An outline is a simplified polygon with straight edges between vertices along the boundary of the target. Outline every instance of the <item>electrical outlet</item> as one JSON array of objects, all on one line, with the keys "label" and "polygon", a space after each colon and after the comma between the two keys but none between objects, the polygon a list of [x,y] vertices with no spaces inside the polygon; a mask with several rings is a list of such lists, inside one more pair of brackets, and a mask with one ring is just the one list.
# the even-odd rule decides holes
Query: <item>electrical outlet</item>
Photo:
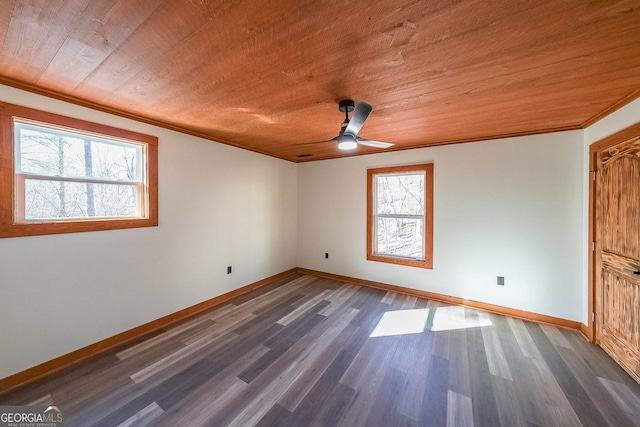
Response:
[{"label": "electrical outlet", "polygon": [[325,254],[325,259],[328,259],[329,258],[329,254],[327,251]]},{"label": "electrical outlet", "polygon": [[228,266],[227,269],[227,274],[231,274],[232,272],[232,266]]},{"label": "electrical outlet", "polygon": [[497,276],[497,285],[501,286],[505,286],[505,280],[503,276]]}]

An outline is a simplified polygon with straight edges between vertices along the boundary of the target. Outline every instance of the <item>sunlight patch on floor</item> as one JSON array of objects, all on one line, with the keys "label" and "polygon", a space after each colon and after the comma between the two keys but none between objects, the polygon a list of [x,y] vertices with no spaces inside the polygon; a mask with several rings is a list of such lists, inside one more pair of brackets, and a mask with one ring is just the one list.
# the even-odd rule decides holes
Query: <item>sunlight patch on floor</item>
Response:
[{"label": "sunlight patch on floor", "polygon": [[369,337],[376,337],[400,335],[413,334],[418,334],[424,331],[429,313],[429,308],[419,309],[389,311],[385,312],[372,332]]},{"label": "sunlight patch on floor", "polygon": [[432,321],[428,326],[431,331],[441,331],[463,329],[487,326],[493,326],[488,313],[468,309],[458,306],[447,306],[445,307],[439,307],[435,309],[435,313]]},{"label": "sunlight patch on floor", "polygon": [[492,326],[492,323],[488,313],[467,309],[465,313],[465,307],[455,306],[446,306],[442,307],[388,311],[383,314],[369,336],[374,337],[394,336],[398,335],[417,334],[421,333],[428,329],[432,331],[442,331]]}]

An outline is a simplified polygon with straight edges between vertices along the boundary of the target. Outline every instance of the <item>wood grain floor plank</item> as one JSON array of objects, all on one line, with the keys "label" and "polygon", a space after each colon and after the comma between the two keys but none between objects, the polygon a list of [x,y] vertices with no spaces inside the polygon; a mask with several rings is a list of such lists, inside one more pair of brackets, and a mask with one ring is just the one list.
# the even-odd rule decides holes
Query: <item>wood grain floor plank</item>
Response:
[{"label": "wood grain floor plank", "polygon": [[[209,316],[208,316],[207,320],[214,321],[224,318],[229,315],[239,310],[239,306],[232,302],[226,304],[222,306],[217,307],[212,311],[211,311]],[[248,310],[240,310],[245,312]],[[206,318],[202,317],[203,321]]]},{"label": "wood grain floor plank", "polygon": [[310,277],[302,273],[292,272],[291,273],[279,279],[273,281],[252,291],[234,298],[234,299],[228,303],[238,307],[248,301],[254,301],[262,296],[262,295],[278,290],[282,291],[283,289],[288,287],[292,284],[297,283],[304,279]]},{"label": "wood grain floor plank", "polygon": [[325,300],[319,300],[313,305],[308,307],[301,313],[296,313],[296,318],[286,325],[282,325],[279,321],[275,323],[284,326],[279,333],[277,337],[272,337],[265,341],[265,345],[272,348],[287,348],[301,336],[309,334],[318,324],[326,322],[327,318],[318,312],[330,304]]},{"label": "wood grain floor plank", "polygon": [[[468,348],[468,356],[471,392],[471,397],[473,404],[473,421],[475,425],[499,425],[499,416],[496,401],[496,396],[493,388],[493,384],[484,346],[481,329],[477,328],[466,329]],[[459,401],[461,395],[457,395],[453,396]]]},{"label": "wood grain floor plank", "polygon": [[[314,307],[320,302],[324,300],[332,292],[328,290],[324,290],[324,291],[317,295],[311,298],[303,304],[277,321],[277,323],[286,326],[308,311]],[[328,301],[323,308],[329,305]]]},{"label": "wood grain floor plank", "polygon": [[405,295],[400,310],[404,310],[413,309],[418,299],[417,297],[413,296]]},{"label": "wood grain floor plank", "polygon": [[283,427],[292,426],[291,419],[293,415],[288,410],[277,404],[276,404],[268,411],[262,419],[260,419],[256,425],[256,427]]},{"label": "wood grain floor plank", "polygon": [[341,349],[345,348],[356,332],[359,329],[348,322],[360,311],[353,308],[351,313],[344,317],[344,324],[327,329],[325,333],[316,339],[317,346],[310,354],[314,353],[318,356],[306,362],[308,365],[306,370],[302,373],[298,379],[285,393],[279,401],[280,405],[292,412],[296,410],[300,404],[306,397],[315,384],[324,372],[333,361]]},{"label": "wood grain floor plank", "polygon": [[123,401],[126,403],[132,395],[131,388],[136,384],[128,377],[115,374],[119,370],[109,370],[107,374],[92,375],[79,383],[75,383],[75,390],[71,392],[66,391],[56,390],[51,393],[55,404],[58,405],[64,401],[65,419],[65,425],[75,425],[70,421],[74,420],[77,414],[83,414],[93,418],[101,416],[103,414],[110,412],[109,406],[105,407],[106,402],[110,402],[113,397],[123,397]]},{"label": "wood grain floor plank", "polygon": [[400,414],[397,412],[400,396],[408,385],[408,375],[404,372],[398,370],[390,366],[386,368],[380,367],[384,374],[380,386],[376,387],[377,393],[376,399],[379,403],[371,407],[364,418],[366,420],[364,425],[392,425],[397,424]]},{"label": "wood grain floor plank", "polygon": [[[163,371],[167,370],[182,362],[186,359],[194,356],[195,353],[214,345],[224,345],[224,343],[232,340],[237,336],[234,334],[228,334],[221,338],[217,336],[206,336],[156,362],[133,374],[129,377],[136,383],[140,383],[152,377],[157,375]],[[221,343],[215,343],[219,339]]]},{"label": "wood grain floor plank", "polygon": [[[547,396],[544,384],[544,380],[541,378],[534,359],[529,358],[521,353],[519,344],[507,345],[503,339],[503,347],[506,357],[513,368],[514,386],[514,392],[517,399],[518,405],[524,416],[525,420],[528,424],[540,426],[555,425],[552,416],[549,412]],[[502,418],[506,417],[503,413]]]},{"label": "wood grain floor plank", "polygon": [[425,394],[429,384],[434,384],[428,382],[430,373],[432,368],[430,363],[431,355],[425,345],[425,352],[415,365],[414,370],[404,372],[409,374],[407,386],[401,393],[396,411],[400,414],[415,421],[420,421],[424,406]]},{"label": "wood grain floor plank", "polygon": [[598,378],[598,379],[614,399],[628,419],[633,423],[640,425],[640,395],[636,392],[634,393],[629,387],[624,384],[602,378]]},{"label": "wood grain floor plank", "polygon": [[316,325],[324,321],[327,318],[314,312],[303,322],[299,322],[295,328],[290,327],[285,331],[278,335],[279,340],[275,341],[272,339],[266,341],[265,345],[270,348],[270,351],[238,375],[239,378],[248,383],[250,383],[257,377],[265,371],[269,366],[275,362],[286,352],[301,339],[308,336],[306,332],[313,328]]},{"label": "wood grain floor plank", "polygon": [[332,296],[329,300],[331,304],[318,313],[328,317],[340,309],[345,305],[349,303],[347,302],[357,293],[361,286],[357,286],[348,284],[344,284],[339,290],[341,291]]},{"label": "wood grain floor plank", "polygon": [[536,409],[540,412],[544,413],[548,424],[573,425],[579,426],[581,423],[579,418],[566,395],[563,392],[561,387],[544,361],[534,360],[532,363],[535,368],[529,378],[528,385],[537,391],[542,403]]},{"label": "wood grain floor plank", "polygon": [[640,391],[640,385],[631,377],[619,365],[610,363],[611,359],[600,347],[588,344],[582,335],[566,333],[570,331],[559,331],[564,334],[566,339],[571,345],[575,353],[584,360],[596,376],[625,384],[631,388]]},{"label": "wood grain floor plank", "polygon": [[164,332],[138,344],[116,353],[116,356],[121,360],[126,359],[158,345],[186,332],[192,331],[196,329],[201,330],[214,323],[205,318],[196,318],[196,319]]},{"label": "wood grain floor plank", "polygon": [[595,425],[604,425],[607,423],[596,407],[593,406],[589,397],[564,361],[560,356],[548,337],[543,331],[540,325],[527,321],[526,326],[529,332],[546,363],[551,375],[573,407],[575,413],[580,419],[585,426],[595,422]]},{"label": "wood grain floor plank", "polygon": [[482,336],[489,369],[492,375],[499,376],[507,380],[512,380],[511,371],[504,354],[496,328],[494,326],[482,327],[481,330]]},{"label": "wood grain floor plank", "polygon": [[[318,341],[309,336],[303,336],[284,352],[280,357],[276,359],[257,376],[252,381],[249,388],[243,397],[248,403],[243,409],[238,412],[228,414],[223,418],[216,420],[216,422],[232,425],[252,425],[260,420],[267,412],[283,395],[318,354],[317,349]],[[325,317],[315,314],[312,318],[323,318]],[[318,303],[317,307],[324,307],[324,303]],[[309,310],[310,315],[315,310]]]},{"label": "wood grain floor plank", "polygon": [[[421,425],[443,426],[446,425],[448,416],[447,411],[449,388],[448,383],[449,374],[450,370],[449,361],[440,357],[435,355],[431,355],[428,360],[428,375],[422,389],[418,391],[423,397],[418,419]],[[417,401],[420,401],[420,395],[412,397]],[[408,417],[415,419],[411,413],[406,413]],[[411,400],[411,395],[406,397]]]},{"label": "wood grain floor plank", "polygon": [[394,301],[396,297],[400,297],[400,294],[394,292],[388,291],[381,300],[381,303],[386,304],[392,304]]},{"label": "wood grain floor plank", "polygon": [[144,408],[134,415],[123,422],[117,425],[117,427],[140,427],[145,426],[150,424],[164,412],[157,403],[153,402]]},{"label": "wood grain floor plank", "polygon": [[[319,279],[309,276],[304,276],[289,283],[285,286],[274,288],[267,292],[255,298],[246,300],[236,307],[246,311],[252,312],[258,315],[262,313],[265,308],[272,308],[280,303],[280,302],[289,300],[290,304],[303,297],[303,295],[298,293],[298,290],[304,289],[308,286],[312,286]],[[297,298],[292,297],[297,296]]]},{"label": "wood grain floor plank", "polygon": [[[472,399],[466,396],[450,391],[449,390],[447,400],[447,420],[446,427],[474,427],[473,404]],[[490,425],[488,424],[480,424],[483,425]]]},{"label": "wood grain floor plank", "polygon": [[[324,334],[328,328],[341,327],[344,325],[344,320],[347,316],[350,323],[358,314],[360,310],[353,308],[350,304],[345,302],[345,303],[338,307],[321,323],[309,330],[308,335],[318,338]],[[326,316],[326,314],[321,314],[326,311],[323,309],[317,313]]]},{"label": "wood grain floor plank", "polygon": [[[348,366],[352,361],[354,357],[354,350],[362,345],[360,337],[356,334],[346,350],[344,349],[338,353],[329,366],[322,374],[298,406],[295,412],[290,425],[295,426],[304,426],[313,424],[317,420],[319,413],[317,410],[320,402],[324,402],[327,396],[331,396],[337,387],[344,387],[339,384],[339,380]],[[350,406],[350,402],[342,402],[346,405]]]},{"label": "wood grain floor plank", "polygon": [[236,312],[232,313],[222,321],[216,321],[211,324],[207,324],[205,328],[195,331],[183,338],[181,337],[180,341],[187,346],[191,345],[206,337],[217,338],[227,334],[229,332],[234,328],[247,322],[248,322],[256,317],[255,313],[247,312]]},{"label": "wood grain floor plank", "polygon": [[352,307],[360,309],[362,313],[358,318],[354,319],[355,324],[359,324],[368,320],[368,316],[373,313],[369,312],[368,308],[376,311],[375,316],[389,309],[388,305],[383,305],[379,303],[384,296],[386,292],[378,289],[362,287],[359,293],[359,298],[355,298],[352,303]]},{"label": "wood grain floor plank", "polygon": [[119,411],[150,390],[153,386],[147,383],[143,386],[136,385],[131,379],[127,377],[128,381],[125,379],[120,386],[112,390],[102,392],[86,400],[79,404],[73,405],[68,404],[67,396],[62,395],[58,398],[54,398],[54,403],[61,406],[64,401],[65,421],[65,425],[72,426],[83,426],[93,424],[115,412]]},{"label": "wood grain floor plank", "polygon": [[492,377],[493,385],[493,389],[496,396],[496,400],[501,426],[526,427],[528,424],[524,413],[520,405],[515,385],[513,381],[497,376]]},{"label": "wood grain floor plank", "polygon": [[225,425],[217,423],[216,418],[222,415],[227,408],[235,406],[233,402],[239,401],[242,395],[246,392],[248,385],[237,377],[233,376],[219,383],[215,388],[215,393],[211,395],[206,395],[207,399],[203,405],[200,401],[192,406],[191,404],[187,407],[185,413],[180,413],[177,420],[170,418],[166,420],[160,418],[157,425],[165,427],[174,427],[179,425],[194,426],[208,426]]},{"label": "wood grain floor plank", "polygon": [[169,406],[167,411],[158,420],[159,425],[173,426],[182,425],[204,425],[223,408],[247,389],[248,385],[237,378],[237,372],[241,371],[265,354],[269,349],[261,344],[248,351],[216,374],[207,379],[205,383],[182,396],[181,400]]},{"label": "wood grain floor plank", "polygon": [[181,369],[168,378],[155,379],[143,384],[137,384],[132,381],[126,386],[121,389],[122,393],[115,394],[112,398],[102,401],[99,406],[93,406],[92,410],[83,412],[69,417],[65,414],[65,423],[71,426],[103,425],[107,426],[116,425],[128,419],[153,402],[158,403],[162,409],[169,407],[168,403],[180,399],[183,394],[198,386],[217,373],[219,369],[206,359],[201,359]]},{"label": "wood grain floor plank", "polygon": [[450,356],[449,361],[449,389],[455,393],[470,397],[471,395],[470,375],[468,358],[467,337],[464,329],[450,331],[449,352]]},{"label": "wood grain floor plank", "polygon": [[[212,352],[207,355],[207,358],[217,365],[225,367],[235,362],[245,354],[252,351],[256,347],[263,346],[264,341],[279,333],[284,327],[273,322],[265,326],[260,330],[256,324],[256,329],[247,334],[238,335],[236,329],[230,333],[239,336],[223,346],[217,346]],[[259,332],[258,336],[254,335]]]},{"label": "wood grain floor plank", "polygon": [[[307,395],[298,406],[294,414],[292,425],[309,425],[315,422],[318,415],[316,411],[317,403],[324,400],[335,389],[343,376],[369,338],[370,325],[386,310],[387,306],[379,303],[384,293],[377,290],[363,288],[359,299],[353,301],[353,307],[358,309],[358,313],[350,323],[358,329],[346,347],[340,351],[328,367],[316,382]],[[348,425],[342,419],[339,425]],[[352,405],[350,404],[348,412],[352,411]]]},{"label": "wood grain floor plank", "polygon": [[54,404],[52,396],[50,394],[46,394],[46,395],[34,400],[27,403],[28,406],[47,406],[52,405]]},{"label": "wood grain floor plank", "polygon": [[[119,365],[119,359],[113,354],[108,354],[80,365],[75,369],[64,371],[24,388],[19,389],[7,395],[0,397],[1,405],[24,405],[47,394],[51,395],[56,404],[62,396],[69,405],[82,405],[83,399],[93,391],[96,396],[106,391],[103,387],[89,389],[81,384],[94,381],[98,382],[102,380],[101,373],[108,372]],[[123,380],[115,375],[108,378],[107,383],[119,383]],[[106,384],[106,389],[110,385]]]},{"label": "wood grain floor plank", "polygon": [[299,360],[308,356],[303,349],[311,344],[311,340],[302,337],[288,352],[271,365],[257,377],[255,383],[250,384],[251,388],[244,398],[247,403],[244,406],[234,417],[228,417],[224,424],[230,427],[234,426],[241,427],[249,425],[255,425],[258,421],[264,417],[269,410],[283,395],[289,386],[291,386],[302,372],[303,365],[299,363]]},{"label": "wood grain floor plank", "polygon": [[505,358],[512,370],[512,380],[507,380],[500,377],[492,377],[501,425],[525,426],[538,425],[533,422],[539,420],[535,405],[532,400],[530,387],[518,387],[527,375],[522,370],[531,370],[530,359],[521,352],[519,344],[511,328],[511,324],[505,316],[492,315],[491,320],[498,334]]},{"label": "wood grain floor plank", "polygon": [[374,373],[378,370],[383,358],[388,355],[387,348],[379,343],[384,340],[388,342],[397,341],[392,337],[379,337],[377,341],[367,341],[348,368],[342,377],[339,382],[346,386],[357,390],[363,382],[367,379],[367,375]]},{"label": "wood grain floor plank", "polygon": [[[501,336],[501,341],[508,361],[513,368],[514,386],[520,408],[525,416],[527,423],[540,426],[553,425],[581,425],[570,403],[555,379],[528,331],[524,322],[507,317],[505,325],[504,319],[496,319],[496,328],[506,331]],[[505,333],[509,328],[514,334]]]},{"label": "wood grain floor plank", "polygon": [[[404,373],[415,372],[420,363],[424,361],[426,356],[431,355],[433,334],[415,333],[411,334],[403,335],[398,344],[399,347],[390,362],[390,366]],[[423,348],[421,345],[429,346]],[[428,336],[428,340],[424,338]]]},{"label": "wood grain floor plank", "polygon": [[[429,405],[433,403],[438,404],[434,396],[438,395],[438,390],[444,387],[446,397],[446,390],[448,386],[448,379],[444,378],[444,383],[436,385],[438,376],[448,375],[448,371],[439,366],[434,366],[434,353],[436,337],[440,332],[434,333],[428,330],[420,334],[412,334],[405,337],[401,340],[400,346],[392,362],[393,367],[407,374],[408,383],[406,389],[402,390],[396,410],[399,414],[413,421],[420,421],[424,412],[428,411]],[[433,395],[428,394],[433,391]]]},{"label": "wood grain floor plank", "polygon": [[[252,311],[252,313],[256,314],[256,317],[238,327],[233,331],[241,335],[250,335],[258,330],[263,329],[265,325],[273,322],[277,324],[276,321],[290,311],[295,309],[296,302],[302,299],[304,295],[296,293],[292,295],[285,295],[273,301],[273,305],[264,307],[259,311]],[[278,326],[283,326],[278,324]]]},{"label": "wood grain floor plank", "polygon": [[347,410],[348,410],[355,395],[355,390],[347,387],[337,382],[334,388],[318,406],[313,422],[309,425],[314,426],[338,426]]},{"label": "wood grain floor plank", "polygon": [[366,421],[371,413],[378,409],[380,404],[379,397],[384,394],[388,385],[385,381],[388,369],[394,369],[388,366],[396,351],[400,340],[400,336],[391,336],[387,337],[375,337],[370,352],[365,344],[359,354],[366,352],[370,353],[370,357],[356,359],[354,364],[360,364],[364,367],[354,375],[345,374],[340,381],[341,384],[354,389],[357,393],[353,402],[343,420],[344,425],[366,425]]},{"label": "wood grain floor plank", "polygon": [[[614,425],[619,426],[630,425],[630,421],[624,414],[621,407],[617,404],[615,400],[610,399],[609,391],[593,373],[580,357],[577,356],[573,350],[567,347],[557,347],[558,351],[560,355],[588,395],[593,405],[598,408],[599,412],[609,425]],[[640,407],[640,400],[637,405]],[[640,412],[638,418],[640,421]]]},{"label": "wood grain floor plank", "polygon": [[525,322],[519,319],[509,318],[507,320],[510,325],[514,335],[519,345],[519,349],[524,356],[529,358],[541,360],[542,357],[529,333],[525,326]]},{"label": "wood grain floor plank", "polygon": [[547,337],[555,347],[567,347],[571,348],[571,344],[569,342],[565,337],[560,329],[556,327],[549,325],[541,324],[540,327]]},{"label": "wood grain floor plank", "polygon": [[438,331],[434,333],[434,341],[432,353],[437,356],[445,360],[449,360],[450,350],[450,333],[449,329],[444,331]]}]

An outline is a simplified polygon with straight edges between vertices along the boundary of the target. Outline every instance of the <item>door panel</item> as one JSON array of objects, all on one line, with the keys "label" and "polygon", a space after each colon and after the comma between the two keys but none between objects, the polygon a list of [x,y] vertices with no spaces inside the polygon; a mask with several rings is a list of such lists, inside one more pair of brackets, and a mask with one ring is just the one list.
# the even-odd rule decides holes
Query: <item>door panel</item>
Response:
[{"label": "door panel", "polygon": [[640,270],[640,138],[634,138],[598,153],[597,160],[596,203],[596,304],[599,321],[596,324],[596,342],[606,351],[640,383],[640,275],[634,273]]}]

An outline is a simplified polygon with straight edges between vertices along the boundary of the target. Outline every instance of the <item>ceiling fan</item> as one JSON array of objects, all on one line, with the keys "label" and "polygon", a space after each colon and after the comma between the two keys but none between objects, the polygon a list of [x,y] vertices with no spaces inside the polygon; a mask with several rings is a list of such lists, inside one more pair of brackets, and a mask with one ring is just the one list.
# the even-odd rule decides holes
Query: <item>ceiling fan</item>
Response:
[{"label": "ceiling fan", "polygon": [[[353,149],[360,145],[378,148],[388,148],[395,144],[367,139],[358,136],[358,133],[362,127],[365,121],[372,111],[372,106],[365,102],[359,102],[356,106],[353,100],[347,99],[339,102],[339,111],[345,113],[345,119],[341,125],[341,129],[339,135],[327,141],[320,141],[323,142],[338,141],[338,148],[345,150]],[[353,112],[351,119],[349,117],[349,112]]]}]

